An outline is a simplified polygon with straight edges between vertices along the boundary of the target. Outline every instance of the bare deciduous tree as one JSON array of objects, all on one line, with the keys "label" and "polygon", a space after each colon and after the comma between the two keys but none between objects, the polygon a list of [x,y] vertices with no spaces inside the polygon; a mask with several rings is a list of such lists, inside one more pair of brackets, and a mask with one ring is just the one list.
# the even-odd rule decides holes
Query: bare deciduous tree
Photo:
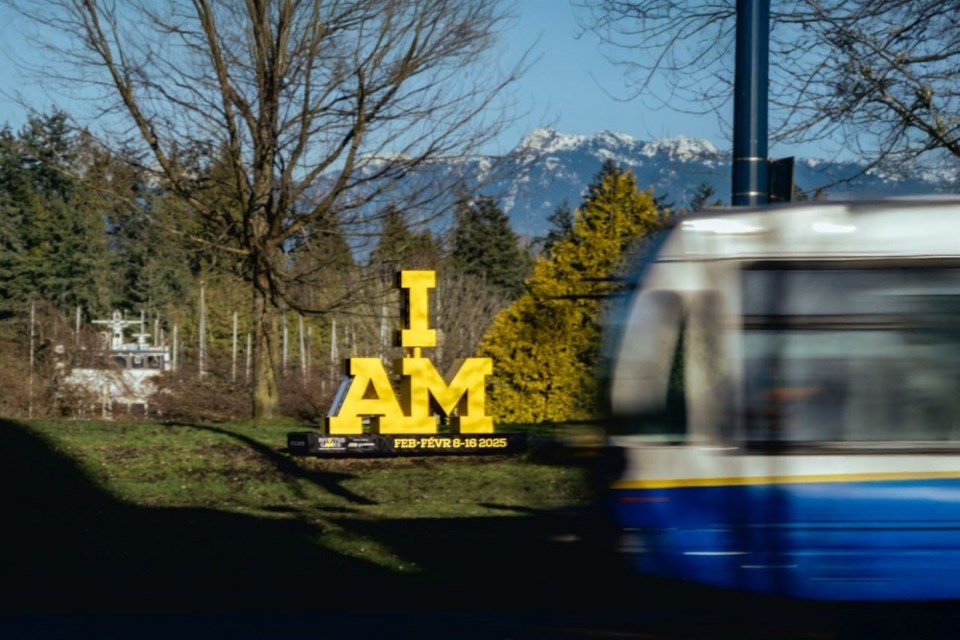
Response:
[{"label": "bare deciduous tree", "polygon": [[[960,158],[960,3],[952,0],[789,0],[771,3],[770,60],[770,98],[777,121],[772,121],[774,140],[797,143],[834,138],[867,160],[905,162],[934,150],[935,156],[955,164]],[[663,106],[694,105],[696,111],[720,113],[732,95],[736,8],[735,0],[583,0],[575,2],[581,9],[582,25],[600,35],[609,58],[624,66],[627,83],[637,95]],[[668,95],[655,95],[649,89],[654,78],[668,79],[672,92]]]},{"label": "bare deciduous tree", "polygon": [[[12,1],[8,3],[46,30],[58,32],[43,42],[61,65],[40,70],[46,76],[100,90],[102,122],[128,125],[168,187],[216,232],[203,238],[236,255],[252,285],[254,329],[253,415],[268,418],[277,406],[276,307],[322,314],[331,303],[331,296],[299,296],[295,290],[304,284],[304,269],[291,270],[292,252],[310,252],[314,240],[329,248],[329,232],[362,234],[372,228],[363,206],[401,184],[405,175],[438,157],[464,154],[494,136],[503,122],[501,90],[517,76],[517,67],[498,74],[494,65],[483,63],[503,18],[496,0],[178,0],[119,3],[92,0]],[[181,163],[183,149],[206,150],[212,159],[205,172]],[[437,193],[404,193],[406,208],[431,200]],[[305,308],[304,300],[323,300],[326,307]],[[323,261],[315,256],[311,264],[319,276]],[[198,183],[216,178],[217,188]]]}]

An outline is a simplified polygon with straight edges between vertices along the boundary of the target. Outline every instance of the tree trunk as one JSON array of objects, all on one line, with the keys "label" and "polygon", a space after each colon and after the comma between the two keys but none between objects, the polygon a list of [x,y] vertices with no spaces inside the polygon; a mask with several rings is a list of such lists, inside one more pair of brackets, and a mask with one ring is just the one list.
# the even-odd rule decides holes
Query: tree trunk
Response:
[{"label": "tree trunk", "polygon": [[279,402],[279,395],[277,379],[279,320],[264,292],[254,287],[252,320],[253,332],[252,367],[253,373],[252,396],[252,417],[255,424],[273,418],[276,414]]}]

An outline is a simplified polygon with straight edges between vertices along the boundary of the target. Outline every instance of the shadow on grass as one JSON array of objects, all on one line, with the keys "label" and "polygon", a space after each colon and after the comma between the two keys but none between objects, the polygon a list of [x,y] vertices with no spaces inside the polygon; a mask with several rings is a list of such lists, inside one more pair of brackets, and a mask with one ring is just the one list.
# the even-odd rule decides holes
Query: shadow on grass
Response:
[{"label": "shadow on grass", "polygon": [[342,498],[351,503],[361,505],[373,505],[377,502],[346,489],[342,484],[343,481],[351,478],[350,474],[343,474],[317,470],[306,469],[292,460],[289,456],[274,449],[254,439],[235,432],[210,425],[206,425],[187,423],[170,423],[171,427],[186,428],[209,432],[241,442],[273,465],[281,473],[288,477],[307,481],[331,494]]},{"label": "shadow on grass", "polygon": [[[368,519],[338,516],[333,525],[371,540],[423,570],[417,574],[401,574],[325,549],[314,541],[319,532],[313,525],[291,519],[261,518],[196,508],[148,508],[124,503],[103,492],[76,462],[54,450],[45,440],[18,423],[0,420],[0,478],[6,490],[0,534],[0,615],[23,614],[216,614],[223,615],[278,614],[269,624],[291,615],[337,615],[343,637],[435,637],[403,635],[404,625],[440,622],[440,630],[450,630],[449,620],[438,613],[459,613],[474,617],[456,618],[457,637],[561,637],[582,626],[605,632],[634,632],[638,629],[675,630],[685,624],[729,623],[745,611],[777,628],[791,628],[798,611],[735,598],[628,575],[598,540],[607,534],[593,512],[515,510],[517,515],[483,518]],[[276,461],[279,470],[302,478],[302,470],[259,443],[240,438],[249,446]],[[349,635],[371,615],[395,614],[408,617],[384,619],[382,633]],[[311,480],[335,493],[342,478],[319,474]],[[305,631],[319,633],[326,619],[307,621]],[[830,618],[815,624],[815,630],[832,630]],[[486,616],[486,627],[471,627],[477,616]]]},{"label": "shadow on grass", "polygon": [[343,592],[392,579],[387,570],[327,550],[311,541],[318,533],[312,526],[295,520],[260,518],[199,508],[147,508],[120,502],[100,489],[73,460],[54,450],[45,440],[16,422],[0,420],[0,482],[5,487],[0,538],[0,613],[60,612],[249,611],[295,610],[312,606],[324,592]]},{"label": "shadow on grass", "polygon": [[[352,517],[348,508],[331,511],[331,525],[389,549],[394,555],[423,569],[418,573],[400,573],[320,546],[321,525],[284,517],[260,517],[201,508],[144,507],[118,500],[103,490],[76,461],[54,449],[42,436],[17,422],[0,420],[0,480],[7,489],[0,534],[3,553],[0,557],[0,613],[43,612],[189,612],[470,611],[565,607],[587,584],[598,595],[603,571],[577,542],[582,538],[570,532],[571,514],[529,510],[519,514],[481,518],[375,519]],[[268,460],[286,477],[307,480],[353,504],[372,504],[371,500],[341,486],[348,474],[312,471],[258,441],[213,426],[181,425],[234,438]]]}]

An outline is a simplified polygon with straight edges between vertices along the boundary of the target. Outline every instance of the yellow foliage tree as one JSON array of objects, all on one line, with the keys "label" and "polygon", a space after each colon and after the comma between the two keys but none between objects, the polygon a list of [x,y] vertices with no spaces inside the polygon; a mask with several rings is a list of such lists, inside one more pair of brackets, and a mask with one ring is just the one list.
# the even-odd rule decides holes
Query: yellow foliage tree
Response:
[{"label": "yellow foliage tree", "polygon": [[659,210],[651,194],[639,190],[632,171],[620,169],[609,160],[595,179],[575,216],[571,231],[552,247],[549,255],[538,259],[523,296],[499,314],[482,341],[479,355],[494,358],[494,370],[489,398],[489,409],[498,422],[515,423],[553,422],[586,419],[595,414],[598,397],[596,368],[601,338],[600,323],[604,299],[611,291],[611,277],[617,273],[631,247],[645,236],[664,225],[666,214]]}]

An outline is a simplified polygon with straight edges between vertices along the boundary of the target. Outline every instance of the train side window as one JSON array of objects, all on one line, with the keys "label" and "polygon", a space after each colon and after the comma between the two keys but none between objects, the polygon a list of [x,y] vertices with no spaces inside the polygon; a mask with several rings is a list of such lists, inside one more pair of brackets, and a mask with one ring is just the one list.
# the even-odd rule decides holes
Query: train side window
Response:
[{"label": "train side window", "polygon": [[683,363],[686,368],[683,380],[687,427],[691,437],[702,443],[724,444],[735,438],[737,424],[735,410],[739,402],[736,386],[736,368],[731,361],[731,354],[737,351],[734,333],[730,330],[736,326],[735,311],[731,311],[729,297],[716,290],[707,289],[690,294],[687,314],[682,327]]},{"label": "train side window", "polygon": [[676,292],[655,290],[641,293],[633,303],[622,333],[609,386],[612,413],[620,418],[612,429],[622,434],[643,435],[659,440],[676,441],[686,439],[685,392],[686,387],[683,361],[685,325],[682,299]]},{"label": "train side window", "polygon": [[651,432],[663,434],[674,439],[684,439],[686,435],[688,422],[687,417],[687,388],[688,382],[685,364],[687,326],[686,322],[681,322],[678,329],[675,349],[672,357],[664,407],[662,411],[648,417],[649,423],[647,427]]},{"label": "train side window", "polygon": [[960,443],[960,320],[960,271],[952,269],[893,268],[847,268],[839,269],[801,269],[749,274],[743,289],[754,297],[745,307],[744,358],[747,439],[754,442]]}]

